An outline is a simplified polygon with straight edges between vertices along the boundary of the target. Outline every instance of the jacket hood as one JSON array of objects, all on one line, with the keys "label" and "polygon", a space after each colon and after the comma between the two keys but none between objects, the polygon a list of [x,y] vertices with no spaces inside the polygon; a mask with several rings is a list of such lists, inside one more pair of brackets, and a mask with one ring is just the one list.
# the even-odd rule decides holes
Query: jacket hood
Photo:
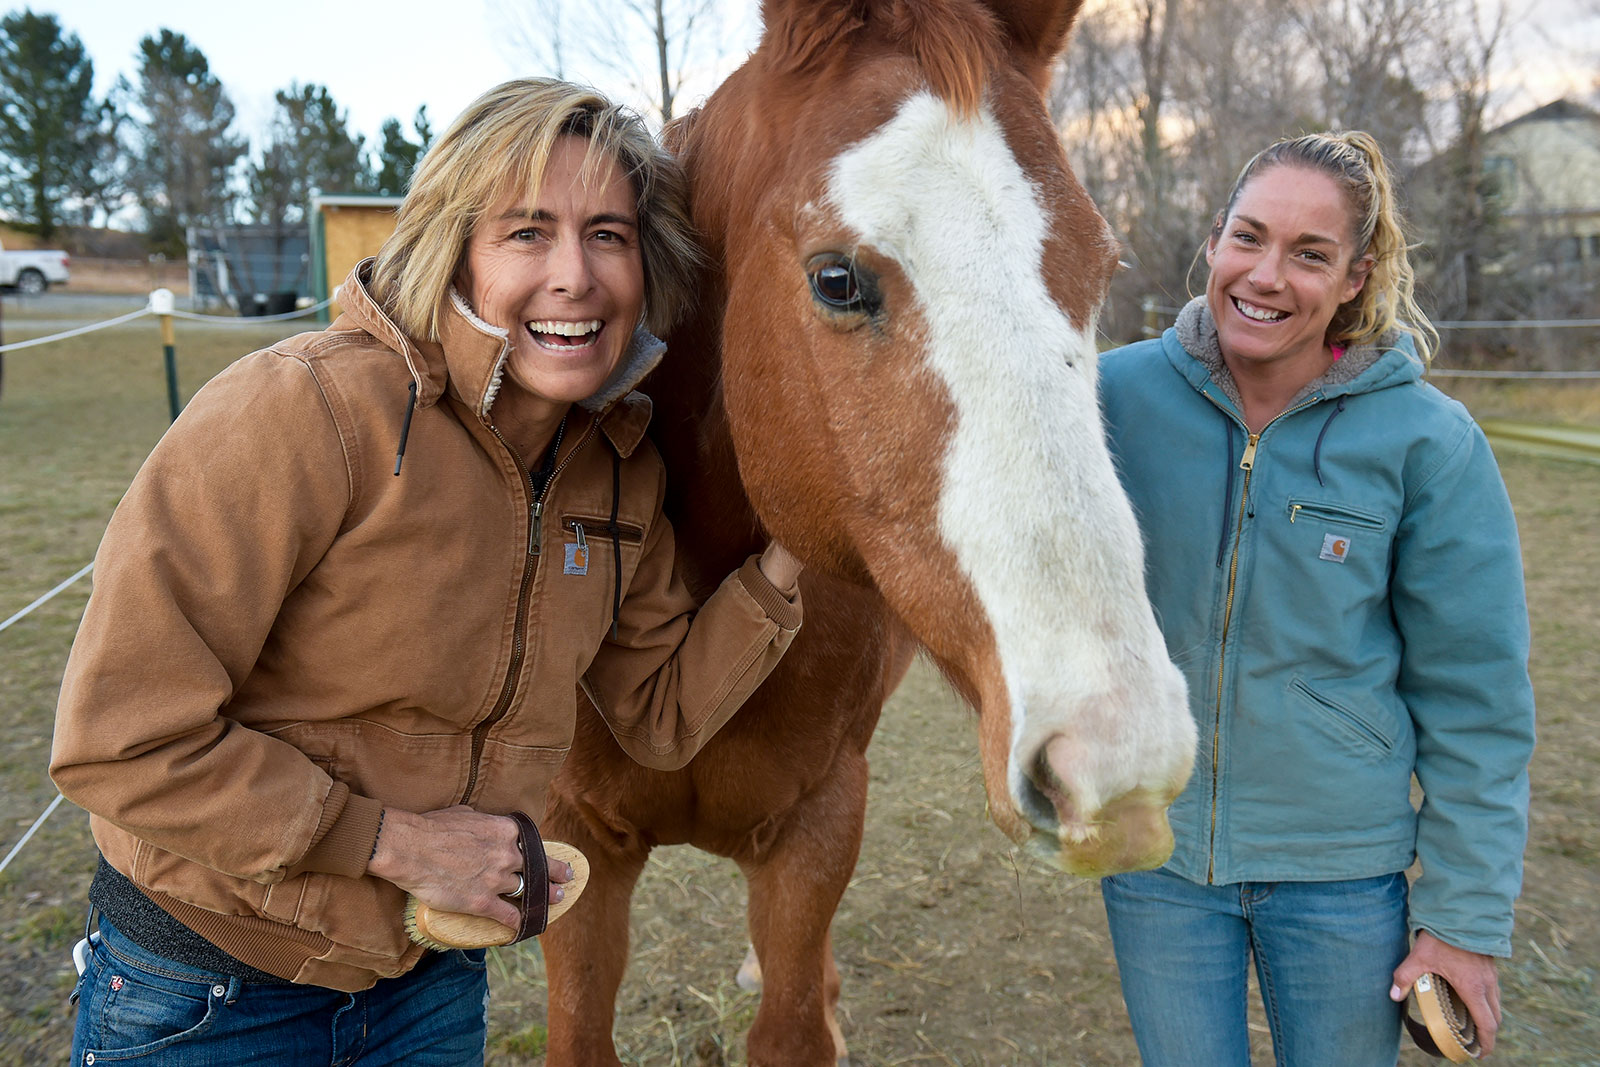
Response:
[{"label": "jacket hood", "polygon": [[[1320,376],[1305,386],[1286,406],[1292,408],[1314,393],[1331,398],[1391,387],[1420,379],[1424,369],[1409,332],[1392,330],[1382,336],[1376,344],[1351,347]],[[1175,324],[1176,338],[1183,352],[1175,352],[1170,345],[1166,350],[1175,367],[1198,389],[1203,390],[1208,381],[1215,382],[1235,408],[1243,410],[1236,382],[1222,357],[1217,330],[1204,297],[1196,297],[1181,310]]]},{"label": "jacket hood", "polygon": [[[439,323],[440,342],[419,341],[406,334],[374,299],[367,286],[375,259],[369,257],[355,266],[337,294],[343,312],[330,329],[356,328],[368,333],[402,356],[416,387],[416,406],[423,409],[436,404],[448,388],[486,424],[503,382],[510,349],[507,331],[481,320],[453,285]],[[667,346],[641,326],[636,329],[626,352],[613,374],[597,392],[576,405],[598,417],[603,431],[623,457],[632,453],[644,436],[651,410],[649,399],[633,390],[660,361]]]}]

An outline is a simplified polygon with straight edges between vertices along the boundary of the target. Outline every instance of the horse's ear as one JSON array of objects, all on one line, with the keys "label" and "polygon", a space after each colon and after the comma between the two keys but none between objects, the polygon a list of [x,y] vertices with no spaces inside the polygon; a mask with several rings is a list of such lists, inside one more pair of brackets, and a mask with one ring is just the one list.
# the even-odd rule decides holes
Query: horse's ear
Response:
[{"label": "horse's ear", "polygon": [[823,58],[847,36],[862,26],[865,20],[869,0],[762,0],[763,36],[758,50],[778,69],[804,70]]},{"label": "horse's ear", "polygon": [[1014,59],[1020,69],[1044,91],[1048,90],[1052,77],[1052,65],[1065,46],[1069,32],[1084,0],[982,0],[1007,30]]}]

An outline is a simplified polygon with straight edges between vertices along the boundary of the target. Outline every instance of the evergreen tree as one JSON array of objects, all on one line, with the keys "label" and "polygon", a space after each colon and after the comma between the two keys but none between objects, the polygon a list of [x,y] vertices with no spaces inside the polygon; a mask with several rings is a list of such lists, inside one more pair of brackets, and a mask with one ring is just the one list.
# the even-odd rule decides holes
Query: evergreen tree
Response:
[{"label": "evergreen tree", "polygon": [[382,142],[378,150],[378,170],[376,180],[377,192],[387,196],[403,196],[408,187],[411,176],[422,156],[431,145],[432,132],[424,104],[418,110],[413,120],[413,127],[418,139],[415,143],[406,137],[397,118],[389,118],[382,126]]},{"label": "evergreen tree", "polygon": [[118,85],[108,97],[96,106],[93,125],[83,131],[83,151],[78,155],[73,168],[71,186],[74,191],[79,224],[86,227],[108,219],[124,206],[131,194],[126,181],[128,164],[123,145],[123,136],[129,119],[116,100],[127,88],[126,80],[119,78]]},{"label": "evergreen tree", "polygon": [[206,56],[183,35],[163,28],[157,36],[146,36],[140,43],[137,149],[130,174],[149,222],[153,244],[180,247],[188,225],[224,223],[231,213],[230,170],[247,149],[244,140],[229,135],[236,111],[220,81],[210,71]]},{"label": "evergreen tree", "polygon": [[0,205],[36,224],[41,238],[53,237],[65,203],[80,200],[91,191],[103,105],[92,98],[93,65],[76,34],[64,33],[56,17],[25,10],[0,18]]},{"label": "evergreen tree", "polygon": [[250,169],[249,184],[256,222],[278,224],[303,218],[312,195],[369,192],[375,181],[364,157],[365,136],[348,130],[348,112],[341,112],[325,86],[294,83],[275,94],[277,105],[268,140]]}]

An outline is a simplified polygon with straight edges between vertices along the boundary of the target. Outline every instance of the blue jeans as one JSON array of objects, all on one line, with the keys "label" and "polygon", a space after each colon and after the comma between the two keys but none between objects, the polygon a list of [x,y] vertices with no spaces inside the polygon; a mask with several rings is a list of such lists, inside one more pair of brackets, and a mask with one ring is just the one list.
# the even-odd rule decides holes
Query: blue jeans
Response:
[{"label": "blue jeans", "polygon": [[1349,881],[1251,883],[1205,886],[1163,870],[1107,877],[1102,887],[1124,997],[1145,1067],[1248,1067],[1247,968],[1253,955],[1278,1067],[1394,1067],[1398,1057],[1402,1007],[1389,999],[1393,970],[1408,953],[1407,886],[1403,873]]},{"label": "blue jeans", "polygon": [[428,953],[413,971],[354,995],[313,986],[256,984],[175,963],[135,945],[102,919],[101,936],[77,987],[80,997],[71,1064],[86,1067],[132,1062],[144,1067],[210,1067],[214,1065],[280,1065],[284,1067],[374,1067],[392,1064],[444,1067],[484,1064],[486,1034],[487,980],[483,951]]}]

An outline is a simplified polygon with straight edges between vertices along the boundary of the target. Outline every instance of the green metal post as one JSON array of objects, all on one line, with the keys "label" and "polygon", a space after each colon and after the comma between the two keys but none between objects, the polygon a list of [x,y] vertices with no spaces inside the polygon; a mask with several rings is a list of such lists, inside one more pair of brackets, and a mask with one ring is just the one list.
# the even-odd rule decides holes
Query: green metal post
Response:
[{"label": "green metal post", "polygon": [[175,349],[175,337],[172,313],[175,301],[171,291],[161,287],[150,294],[149,308],[159,317],[163,348],[170,416],[174,422],[180,414],[182,406],[179,395]]}]

